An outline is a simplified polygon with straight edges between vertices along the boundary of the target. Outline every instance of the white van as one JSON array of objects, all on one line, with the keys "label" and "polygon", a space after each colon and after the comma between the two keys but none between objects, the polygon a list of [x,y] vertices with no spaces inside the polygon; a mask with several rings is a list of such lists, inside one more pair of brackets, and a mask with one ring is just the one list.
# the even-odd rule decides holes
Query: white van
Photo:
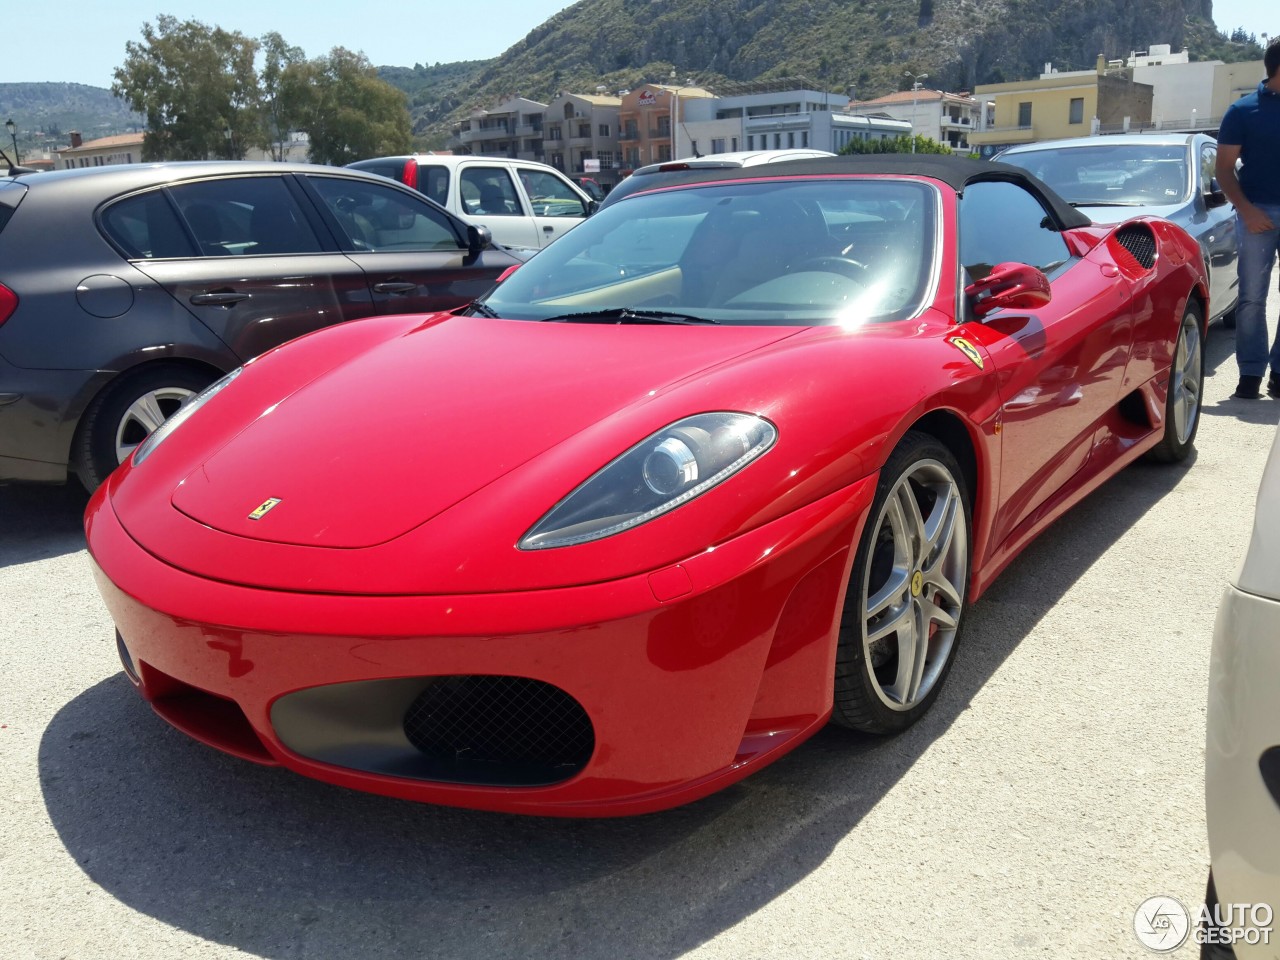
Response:
[{"label": "white van", "polygon": [[393,179],[415,189],[453,213],[488,228],[496,242],[519,249],[538,250],[594,212],[597,203],[555,168],[537,162],[478,156],[411,155],[360,160],[347,166]]}]

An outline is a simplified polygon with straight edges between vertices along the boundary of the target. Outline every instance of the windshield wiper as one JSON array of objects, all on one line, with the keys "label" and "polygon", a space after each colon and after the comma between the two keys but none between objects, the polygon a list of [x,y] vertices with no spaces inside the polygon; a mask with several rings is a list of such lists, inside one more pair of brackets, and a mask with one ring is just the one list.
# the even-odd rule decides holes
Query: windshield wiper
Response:
[{"label": "windshield wiper", "polygon": [[498,318],[501,316],[483,303],[478,301],[473,301],[466,307],[470,312],[488,318]]},{"label": "windshield wiper", "polygon": [[544,322],[612,323],[621,324],[673,324],[682,325],[705,324],[718,324],[717,320],[686,314],[673,312],[622,307],[592,311],[577,312],[544,318]]}]

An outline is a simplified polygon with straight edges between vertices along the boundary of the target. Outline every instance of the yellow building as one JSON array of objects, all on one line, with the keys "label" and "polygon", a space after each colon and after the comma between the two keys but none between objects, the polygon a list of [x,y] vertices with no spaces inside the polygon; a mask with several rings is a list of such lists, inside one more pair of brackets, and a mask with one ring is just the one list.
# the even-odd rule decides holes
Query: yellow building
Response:
[{"label": "yellow building", "polygon": [[969,145],[984,156],[990,156],[1004,147],[1016,144],[1089,135],[1093,133],[1119,131],[1151,121],[1153,86],[1132,81],[1132,71],[1127,69],[1108,71],[1106,62],[1099,56],[1097,69],[1089,71],[1056,72],[1046,63],[1046,71],[1037,79],[976,86],[973,96],[980,101],[991,101],[994,105],[994,124],[969,134]]}]

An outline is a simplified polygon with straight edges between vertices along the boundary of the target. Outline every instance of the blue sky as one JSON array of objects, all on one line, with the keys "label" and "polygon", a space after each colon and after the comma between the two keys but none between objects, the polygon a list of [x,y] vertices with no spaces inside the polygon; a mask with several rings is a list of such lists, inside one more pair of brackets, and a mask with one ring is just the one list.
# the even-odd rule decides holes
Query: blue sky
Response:
[{"label": "blue sky", "polygon": [[[367,5],[347,0],[221,0],[216,4],[153,0],[143,3],[132,0],[71,0],[70,4],[47,0],[20,0],[5,12],[5,41],[0,47],[0,82],[69,81],[109,87],[112,71],[124,61],[126,42],[139,39],[142,25],[162,12],[255,36],[274,30],[315,57],[338,45],[364,52],[375,65],[403,65],[489,58],[499,54],[553,14],[571,4],[565,0],[432,0],[416,3]],[[1228,32],[1239,25],[1258,35],[1280,33],[1280,15],[1275,4],[1260,0],[1214,0],[1215,22]],[[1151,37],[1149,43],[1161,43],[1163,38]]]}]

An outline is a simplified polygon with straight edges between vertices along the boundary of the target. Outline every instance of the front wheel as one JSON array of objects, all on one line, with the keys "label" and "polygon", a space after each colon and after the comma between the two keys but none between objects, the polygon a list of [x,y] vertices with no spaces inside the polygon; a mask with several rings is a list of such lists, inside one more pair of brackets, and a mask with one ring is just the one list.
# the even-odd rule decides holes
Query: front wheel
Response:
[{"label": "front wheel", "polygon": [[842,614],[836,660],[833,723],[883,735],[907,728],[924,714],[935,699],[950,668],[966,604],[971,560],[970,503],[962,472],[950,450],[929,434],[909,432],[882,468],[878,490],[857,548]]},{"label": "front wheel", "polygon": [[164,365],[125,375],[105,389],[92,403],[82,419],[78,429],[74,460],[77,475],[86,489],[92,492],[126,459],[143,439],[177,411],[186,400],[198,393],[211,383],[214,377],[195,368]]},{"label": "front wheel", "polygon": [[1150,458],[1159,462],[1170,463],[1183,461],[1192,450],[1200,419],[1205,361],[1203,345],[1203,327],[1201,309],[1195,301],[1189,301],[1180,324],[1170,374],[1164,421],[1164,434],[1159,445],[1151,450]]}]

